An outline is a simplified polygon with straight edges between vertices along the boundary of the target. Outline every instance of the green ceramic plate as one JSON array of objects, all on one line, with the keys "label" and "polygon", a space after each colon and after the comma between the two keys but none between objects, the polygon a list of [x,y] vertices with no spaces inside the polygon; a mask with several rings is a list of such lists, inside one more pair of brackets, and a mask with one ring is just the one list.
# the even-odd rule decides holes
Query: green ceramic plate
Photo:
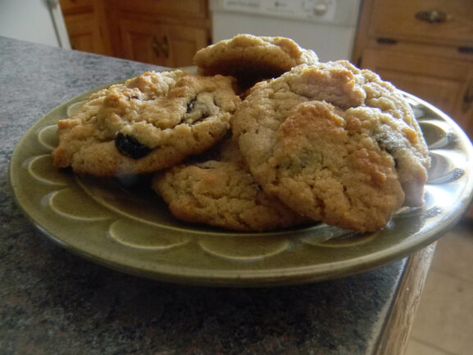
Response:
[{"label": "green ceramic plate", "polygon": [[107,180],[79,177],[67,171],[58,170],[52,167],[50,153],[57,143],[56,134],[56,121],[75,110],[88,95],[84,94],[58,107],[40,120],[28,131],[16,148],[11,161],[10,174],[11,185],[19,205],[34,224],[47,236],[66,248],[100,264],[132,274],[174,282],[211,285],[254,286],[301,283],[339,277],[363,271],[402,257],[434,241],[458,220],[470,201],[472,194],[473,153],[471,143],[462,131],[450,118],[426,102],[406,94],[414,109],[429,145],[433,162],[425,195],[425,208],[400,211],[383,231],[371,234],[357,234],[320,224],[270,233],[237,233],[179,222],[170,215],[164,203],[149,189],[148,181],[137,179],[133,181]]}]

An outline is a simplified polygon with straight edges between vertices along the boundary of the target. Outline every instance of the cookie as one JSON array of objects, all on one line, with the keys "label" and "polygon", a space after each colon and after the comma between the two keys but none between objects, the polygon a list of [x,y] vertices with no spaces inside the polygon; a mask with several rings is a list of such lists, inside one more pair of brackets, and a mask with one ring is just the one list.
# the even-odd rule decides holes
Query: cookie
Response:
[{"label": "cookie", "polygon": [[163,73],[149,72],[120,84],[116,84],[92,94],[74,116],[58,121],[59,146],[53,151],[53,162],[56,167],[72,167],[73,172],[98,176],[110,176],[151,173],[178,164],[187,157],[204,152],[220,141],[226,134],[230,126],[230,120],[240,101],[233,88],[234,80],[229,77],[219,76],[206,77],[191,75],[178,70]]},{"label": "cookie", "polygon": [[313,66],[299,66],[278,78],[271,81],[258,83],[243,102],[232,120],[233,134],[237,137],[242,154],[256,180],[269,195],[277,197],[292,209],[304,216],[342,227],[365,232],[382,228],[397,209],[403,205],[416,206],[422,204],[429,160],[427,148],[410,108],[393,86],[384,82],[374,73],[357,69],[346,61],[320,63]]},{"label": "cookie", "polygon": [[291,39],[282,37],[262,37],[246,34],[240,34],[230,39],[221,41],[198,51],[194,57],[194,62],[198,67],[201,73],[208,75],[222,74],[236,76],[243,87],[249,87],[254,83],[261,80],[276,77],[296,66],[302,64],[314,64],[318,62],[317,56],[313,51],[304,49]]},{"label": "cookie", "polygon": [[390,83],[382,80],[377,74],[369,70],[361,70],[345,61],[338,62],[354,74],[358,84],[362,87],[367,96],[364,105],[378,109],[392,117],[389,123],[380,128],[376,134],[378,143],[393,156],[396,162],[398,175],[405,193],[405,206],[421,206],[423,202],[423,189],[428,177],[427,170],[430,166],[430,159],[428,149],[419,125],[410,106],[399,91]]},{"label": "cookie", "polygon": [[153,187],[168,204],[171,211],[176,218],[189,222],[206,224],[238,231],[266,231],[298,225],[307,221],[285,206],[280,201],[265,194],[255,181],[253,177],[245,166],[236,145],[229,142],[222,150],[219,160],[211,160],[200,163],[175,167],[164,173],[157,175],[153,182]]},{"label": "cookie", "polygon": [[379,121],[384,118],[379,111],[369,108],[352,108],[345,111],[337,109],[333,105],[320,101],[311,101],[300,104],[282,123],[277,133],[271,160],[274,176],[271,188],[279,198],[298,212],[317,220],[344,228],[365,232],[377,230],[385,226],[392,214],[401,207],[404,201],[404,193],[397,175],[393,157],[381,148],[374,137]]}]

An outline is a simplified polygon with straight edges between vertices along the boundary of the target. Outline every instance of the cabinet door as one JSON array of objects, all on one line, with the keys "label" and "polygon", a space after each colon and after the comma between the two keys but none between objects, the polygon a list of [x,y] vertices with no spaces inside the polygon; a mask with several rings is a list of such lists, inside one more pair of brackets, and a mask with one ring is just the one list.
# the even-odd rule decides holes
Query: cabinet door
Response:
[{"label": "cabinet door", "polygon": [[[208,0],[178,0],[180,1],[172,0],[141,0],[137,1],[123,0],[113,0],[113,5],[120,9],[120,11],[131,13],[140,13],[155,16],[163,17],[163,16],[175,18],[206,18],[208,15]],[[71,1],[79,1],[77,0],[68,0]]]},{"label": "cabinet door", "polygon": [[101,54],[108,54],[99,27],[96,22],[96,16],[92,13],[86,13],[84,14],[71,15],[65,16],[65,21],[69,36],[72,48],[77,50]]},{"label": "cabinet door", "polygon": [[133,60],[165,66],[172,67],[188,66],[192,64],[192,60],[193,56],[197,50],[207,45],[207,37],[205,29],[194,27],[176,26],[133,20],[122,20],[120,23],[120,30],[122,41],[123,53],[125,57]]},{"label": "cabinet door", "polygon": [[473,138],[472,124],[473,118],[473,90],[471,81],[473,80],[473,63],[469,62],[449,60],[430,56],[413,54],[389,49],[384,50],[374,49],[366,49],[363,53],[361,66],[377,72],[383,79],[391,82],[399,88],[415,95],[433,104],[452,116],[469,134]]},{"label": "cabinet door", "polygon": [[384,37],[437,44],[461,46],[473,46],[473,1],[469,0],[457,0],[453,1],[437,0],[412,0],[408,1],[390,0],[375,0],[373,5],[372,22],[370,30],[371,34],[376,37]]},{"label": "cabinet door", "polygon": [[92,12],[94,8],[94,5],[93,0],[60,0],[60,4],[63,14],[67,16],[67,15],[88,12]]},{"label": "cabinet door", "polygon": [[207,34],[207,30],[202,28],[178,26],[166,26],[165,36],[162,40],[169,43],[168,48],[169,57],[173,67],[178,67],[189,66],[193,64],[192,59],[196,52],[200,49],[208,45]]}]

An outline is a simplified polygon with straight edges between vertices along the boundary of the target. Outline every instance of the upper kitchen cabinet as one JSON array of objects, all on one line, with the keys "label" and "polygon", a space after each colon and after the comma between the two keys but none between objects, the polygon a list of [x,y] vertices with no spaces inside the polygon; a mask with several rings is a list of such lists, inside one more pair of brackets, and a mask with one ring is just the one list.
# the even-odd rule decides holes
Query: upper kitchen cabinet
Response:
[{"label": "upper kitchen cabinet", "polygon": [[354,56],[355,61],[362,67],[372,69],[401,89],[414,94],[434,104],[452,116],[466,131],[473,139],[473,2],[469,0],[446,1],[438,0],[413,0],[400,3],[396,0],[365,0],[362,9]]}]

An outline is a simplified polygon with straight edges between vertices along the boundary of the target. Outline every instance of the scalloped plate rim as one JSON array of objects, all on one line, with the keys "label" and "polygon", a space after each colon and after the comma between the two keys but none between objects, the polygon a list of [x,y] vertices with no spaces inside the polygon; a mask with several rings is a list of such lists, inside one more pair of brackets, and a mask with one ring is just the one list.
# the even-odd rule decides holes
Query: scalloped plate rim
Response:
[{"label": "scalloped plate rim", "polygon": [[[134,275],[169,282],[207,286],[275,286],[297,284],[343,277],[373,269],[408,255],[430,244],[436,240],[459,220],[473,197],[473,183],[470,175],[462,191],[465,193],[452,213],[447,214],[441,223],[416,239],[411,238],[401,244],[401,248],[396,244],[387,249],[380,250],[345,260],[314,265],[288,268],[233,270],[212,270],[204,269],[156,265],[152,268],[145,268],[121,262],[120,258],[104,257],[84,248],[79,248],[72,243],[67,242],[49,232],[48,228],[37,221],[25,208],[18,198],[16,185],[13,180],[15,174],[14,167],[15,162],[18,158],[18,151],[34,130],[52,113],[75,101],[79,100],[98,89],[94,89],[73,98],[55,107],[30,127],[14,148],[10,161],[8,175],[8,183],[13,193],[14,200],[28,220],[44,235],[54,242],[77,255],[109,268]],[[467,136],[450,117],[432,105],[413,95],[403,92],[407,96],[436,114],[453,128],[455,133],[461,135],[460,140],[465,143],[469,165],[472,166],[473,148]],[[111,84],[100,86],[105,88]]]}]

